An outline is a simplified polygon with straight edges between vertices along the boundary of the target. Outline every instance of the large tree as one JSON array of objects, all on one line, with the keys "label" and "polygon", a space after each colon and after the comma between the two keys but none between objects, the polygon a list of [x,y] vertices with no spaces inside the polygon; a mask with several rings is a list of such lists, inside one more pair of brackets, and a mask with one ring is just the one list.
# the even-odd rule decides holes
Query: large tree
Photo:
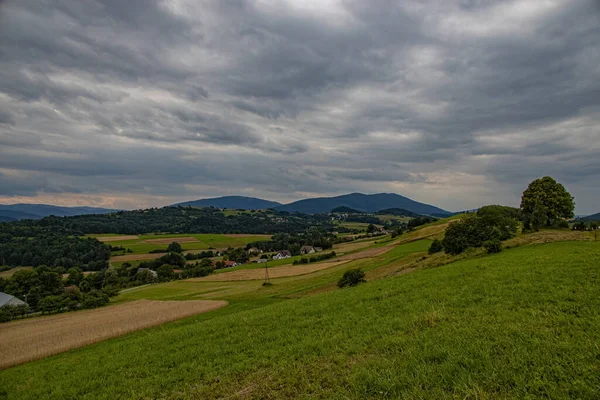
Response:
[{"label": "large tree", "polygon": [[522,195],[521,208],[523,212],[526,224],[535,229],[541,226],[552,226],[558,219],[565,218],[574,218],[574,197],[566,190],[564,186],[552,178],[548,176],[532,181]]}]

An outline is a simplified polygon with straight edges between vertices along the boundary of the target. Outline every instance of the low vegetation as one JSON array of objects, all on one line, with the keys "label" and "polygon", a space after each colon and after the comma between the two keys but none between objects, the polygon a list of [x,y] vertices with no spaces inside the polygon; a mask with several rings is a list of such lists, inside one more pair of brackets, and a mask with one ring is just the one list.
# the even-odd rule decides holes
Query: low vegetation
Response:
[{"label": "low vegetation", "polygon": [[[277,398],[453,398],[599,398],[596,343],[600,341],[600,283],[596,270],[600,257],[600,248],[595,242],[565,242],[522,247],[508,250],[496,255],[457,262],[443,267],[362,284],[350,290],[334,291],[296,300],[273,303],[236,303],[220,310],[19,366],[0,372],[0,386],[9,397],[28,398],[104,398]],[[264,291],[279,290],[277,283]]]},{"label": "low vegetation", "polygon": [[356,286],[361,283],[366,283],[365,277],[365,273],[361,269],[357,268],[358,269],[353,269],[346,271],[342,277],[338,282],[337,285],[340,289],[348,286]]}]

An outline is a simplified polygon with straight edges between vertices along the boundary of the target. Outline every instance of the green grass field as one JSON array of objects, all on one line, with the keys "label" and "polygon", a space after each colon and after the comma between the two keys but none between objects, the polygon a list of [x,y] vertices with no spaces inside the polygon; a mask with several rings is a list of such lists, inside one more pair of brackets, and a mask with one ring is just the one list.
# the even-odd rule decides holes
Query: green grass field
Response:
[{"label": "green grass field", "polygon": [[[289,296],[336,281],[348,264],[306,276],[277,279],[271,287],[261,288],[259,282],[241,282],[248,292],[226,282],[173,282],[132,291],[120,296],[119,302],[140,298],[178,299],[226,297],[232,304],[217,311],[152,328],[0,372],[0,395],[10,399],[164,398],[169,399],[208,398],[293,398],[342,399],[385,398],[430,399],[451,398],[572,398],[593,399],[600,397],[600,244],[596,242],[558,242],[508,249],[497,255],[488,255],[372,282],[351,288],[290,300]],[[428,240],[404,244],[379,257],[349,263],[375,269],[427,248]]]},{"label": "green grass field", "polygon": [[[176,242],[178,237],[192,237],[198,240],[198,242],[181,243],[184,250],[204,250],[212,248],[215,249],[225,249],[229,247],[244,247],[249,243],[262,240],[268,240],[269,236],[261,235],[242,237],[233,237],[221,234],[167,234],[163,235],[138,235],[139,239],[115,241],[106,242],[107,245],[120,246],[131,249],[133,253],[123,253],[125,254],[146,254],[154,250],[166,249],[168,244],[149,243],[145,242],[146,240],[161,239],[172,239]],[[96,235],[92,237],[113,236],[120,236],[118,235]],[[124,254],[121,252],[117,254]]]}]

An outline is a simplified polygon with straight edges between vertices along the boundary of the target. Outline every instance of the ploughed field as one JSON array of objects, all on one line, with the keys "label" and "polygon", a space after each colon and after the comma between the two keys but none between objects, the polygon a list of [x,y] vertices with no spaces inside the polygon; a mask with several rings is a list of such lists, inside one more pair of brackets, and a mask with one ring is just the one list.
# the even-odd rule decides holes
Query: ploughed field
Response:
[{"label": "ploughed field", "polygon": [[[501,399],[507,398],[600,399],[600,242],[572,241],[522,245],[491,256],[476,251],[462,258],[446,259],[444,255],[425,257],[428,239],[394,246],[390,251],[305,275],[275,279],[272,286],[262,287],[259,281],[219,282],[172,282],[129,291],[119,296],[120,303],[143,298],[187,300],[219,297],[230,302],[227,307],[0,371],[0,390],[9,398],[106,398],[203,398],[321,398],[405,398],[409,399],[470,398]],[[354,288],[336,289],[334,283],[345,269],[361,266],[373,280]]]},{"label": "ploughed field", "polygon": [[0,324],[0,355],[0,368],[5,368],[17,364],[33,360],[125,334],[130,332],[220,308],[227,305],[227,301],[161,301],[140,300],[118,305],[95,309],[36,318],[31,318]]}]

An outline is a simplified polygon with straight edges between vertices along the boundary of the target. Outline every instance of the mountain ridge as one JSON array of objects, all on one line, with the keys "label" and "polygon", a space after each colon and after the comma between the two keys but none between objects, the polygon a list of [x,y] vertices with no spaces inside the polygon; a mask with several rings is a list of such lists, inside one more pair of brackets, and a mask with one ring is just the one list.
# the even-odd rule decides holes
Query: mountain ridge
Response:
[{"label": "mountain ridge", "polygon": [[41,219],[47,216],[53,215],[61,217],[66,216],[70,216],[94,214],[105,214],[119,211],[121,210],[86,206],[76,207],[57,206],[46,204],[35,204],[20,203],[16,204],[0,204],[0,222],[7,222],[25,219]]},{"label": "mountain ridge", "polygon": [[452,213],[435,206],[415,201],[407,197],[392,193],[365,194],[359,193],[349,193],[351,194],[331,197],[323,197],[308,199],[304,199],[274,208],[279,211],[300,212],[308,214],[325,213],[337,207],[349,207],[364,212],[376,212],[381,210],[394,208],[403,209],[422,215],[447,216],[451,215]]},{"label": "mountain ridge", "polygon": [[211,198],[194,200],[173,204],[172,207],[182,206],[203,207],[213,207],[231,209],[264,209],[277,207],[282,205],[281,203],[253,197],[239,196],[223,196],[221,197]]}]

